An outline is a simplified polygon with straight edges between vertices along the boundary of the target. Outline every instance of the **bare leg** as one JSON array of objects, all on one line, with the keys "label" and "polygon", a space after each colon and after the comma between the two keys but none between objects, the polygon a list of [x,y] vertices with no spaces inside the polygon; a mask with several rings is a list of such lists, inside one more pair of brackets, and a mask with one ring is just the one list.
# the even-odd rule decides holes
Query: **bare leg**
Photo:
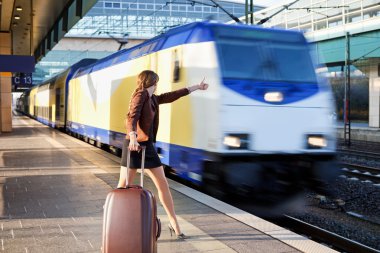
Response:
[{"label": "bare leg", "polygon": [[177,235],[181,234],[181,232],[176,216],[174,208],[173,200],[169,187],[167,180],[165,176],[164,171],[162,166],[159,167],[145,170],[150,177],[154,183],[158,191],[159,198],[169,218],[170,222],[170,223],[175,230]]},{"label": "bare leg", "polygon": [[[123,166],[121,166],[120,169],[119,179],[118,183],[117,188],[124,188],[126,185],[126,172],[127,168]],[[137,170],[138,169],[129,169],[128,180],[128,185],[131,185],[136,174]]]}]

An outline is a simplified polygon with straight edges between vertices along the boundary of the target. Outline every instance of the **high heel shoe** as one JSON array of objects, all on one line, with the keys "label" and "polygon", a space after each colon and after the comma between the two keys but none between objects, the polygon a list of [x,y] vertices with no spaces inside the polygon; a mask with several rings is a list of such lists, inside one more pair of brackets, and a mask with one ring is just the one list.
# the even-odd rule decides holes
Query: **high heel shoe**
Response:
[{"label": "high heel shoe", "polygon": [[175,229],[174,231],[174,229],[171,225],[170,223],[168,226],[170,233],[170,234],[172,238],[173,234],[177,236],[177,237],[178,240],[183,240],[188,238],[185,234],[181,233],[182,234],[176,235]]}]

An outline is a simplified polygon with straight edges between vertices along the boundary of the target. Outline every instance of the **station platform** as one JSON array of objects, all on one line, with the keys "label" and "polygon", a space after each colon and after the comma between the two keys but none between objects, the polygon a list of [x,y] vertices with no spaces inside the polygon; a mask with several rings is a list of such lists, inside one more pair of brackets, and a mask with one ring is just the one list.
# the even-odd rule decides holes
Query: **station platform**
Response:
[{"label": "station platform", "polygon": [[[369,127],[368,123],[351,123],[351,140],[364,141],[376,142],[380,142],[380,128]],[[344,124],[340,121],[337,125],[337,138],[344,139]]]},{"label": "station platform", "polygon": [[[117,185],[120,158],[56,130],[50,128],[24,116],[13,116],[13,132],[0,135],[0,180],[1,186],[0,219],[0,251],[16,253],[45,252],[101,252],[103,207],[107,193]],[[172,238],[167,227],[168,219],[158,200],[158,214],[162,224],[162,232],[158,242],[158,253],[191,252],[227,253],[232,252],[281,252],[285,253],[306,252],[336,252],[331,249],[208,196],[171,180],[169,180],[179,221],[182,229],[189,239],[181,241]],[[144,185],[156,194],[155,188],[149,178],[145,177]]]}]

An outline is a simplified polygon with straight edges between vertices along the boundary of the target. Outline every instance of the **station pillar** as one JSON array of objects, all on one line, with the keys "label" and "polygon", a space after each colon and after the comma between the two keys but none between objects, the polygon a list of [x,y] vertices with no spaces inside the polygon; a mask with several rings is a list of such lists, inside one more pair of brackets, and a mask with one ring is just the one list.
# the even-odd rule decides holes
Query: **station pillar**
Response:
[{"label": "station pillar", "polygon": [[380,63],[377,62],[377,64],[371,64],[370,67],[369,71],[366,73],[369,78],[369,127],[373,127],[378,128],[380,127]]},{"label": "station pillar", "polygon": [[[5,132],[12,132],[12,84],[11,86],[12,80],[12,72],[0,72],[0,133]],[[12,55],[11,33],[7,32],[0,32],[0,55]]]}]

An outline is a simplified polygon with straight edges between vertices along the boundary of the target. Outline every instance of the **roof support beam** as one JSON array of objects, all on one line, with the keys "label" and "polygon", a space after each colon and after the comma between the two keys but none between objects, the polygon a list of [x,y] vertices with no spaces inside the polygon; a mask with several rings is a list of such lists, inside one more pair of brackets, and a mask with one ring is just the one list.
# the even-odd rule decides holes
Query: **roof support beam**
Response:
[{"label": "roof support beam", "polygon": [[51,31],[50,31],[47,36],[47,49],[50,50],[52,49],[52,40],[51,39],[52,35]]},{"label": "roof support beam", "polygon": [[66,33],[69,31],[68,24],[68,9],[65,9],[63,13],[62,20],[62,30],[65,34]]},{"label": "roof support beam", "polygon": [[53,27],[53,35],[54,33],[53,37],[53,41],[54,43],[58,43],[59,39],[58,35],[59,33],[59,27],[57,22],[56,22]]},{"label": "roof support beam", "polygon": [[[96,4],[97,0],[72,0],[68,2],[68,3],[62,11],[60,15],[57,19],[54,24],[49,31],[47,36],[42,40],[37,48],[34,53],[36,60],[38,61],[45,56],[45,53],[53,48],[59,41],[83,16]],[[53,38],[50,37],[53,35]]]},{"label": "roof support beam", "polygon": [[76,0],[76,16],[80,18],[84,17],[83,16],[83,1],[81,0]]}]

